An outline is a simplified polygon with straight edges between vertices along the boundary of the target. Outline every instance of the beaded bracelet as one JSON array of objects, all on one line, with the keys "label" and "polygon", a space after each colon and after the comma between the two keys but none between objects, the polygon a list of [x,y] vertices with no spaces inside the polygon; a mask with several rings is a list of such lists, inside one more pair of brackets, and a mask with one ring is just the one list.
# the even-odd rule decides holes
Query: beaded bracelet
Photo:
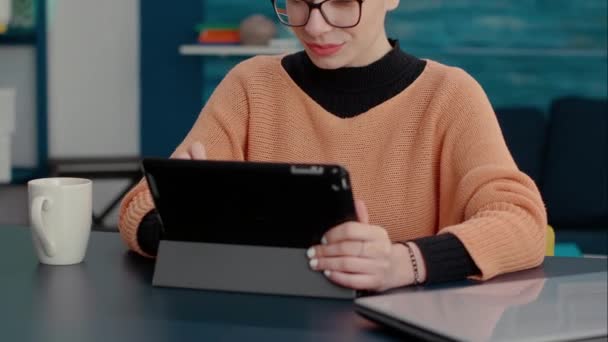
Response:
[{"label": "beaded bracelet", "polygon": [[414,285],[418,285],[421,284],[420,277],[418,269],[418,265],[416,259],[416,258],[412,249],[408,242],[400,242],[407,248],[413,268],[414,276]]}]

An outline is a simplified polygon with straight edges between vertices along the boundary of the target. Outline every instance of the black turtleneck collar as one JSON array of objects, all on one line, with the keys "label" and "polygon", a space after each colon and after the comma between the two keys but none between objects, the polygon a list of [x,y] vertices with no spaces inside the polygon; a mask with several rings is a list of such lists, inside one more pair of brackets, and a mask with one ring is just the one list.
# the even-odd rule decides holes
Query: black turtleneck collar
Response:
[{"label": "black turtleneck collar", "polygon": [[369,65],[361,67],[348,67],[336,69],[322,69],[316,66],[304,51],[286,56],[282,59],[282,66],[298,86],[327,111],[339,117],[352,117],[367,111],[400,93],[416,80],[425,68],[426,62],[404,52],[400,49],[398,41],[389,40],[393,48],[385,56]]}]

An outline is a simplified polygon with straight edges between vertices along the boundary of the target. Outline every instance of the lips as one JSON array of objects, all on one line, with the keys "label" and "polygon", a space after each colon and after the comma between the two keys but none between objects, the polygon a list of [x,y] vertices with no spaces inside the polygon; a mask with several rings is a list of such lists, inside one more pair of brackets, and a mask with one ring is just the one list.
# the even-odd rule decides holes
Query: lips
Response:
[{"label": "lips", "polygon": [[306,43],[310,51],[319,56],[323,56],[324,57],[333,55],[339,51],[345,43],[337,44],[320,44]]}]

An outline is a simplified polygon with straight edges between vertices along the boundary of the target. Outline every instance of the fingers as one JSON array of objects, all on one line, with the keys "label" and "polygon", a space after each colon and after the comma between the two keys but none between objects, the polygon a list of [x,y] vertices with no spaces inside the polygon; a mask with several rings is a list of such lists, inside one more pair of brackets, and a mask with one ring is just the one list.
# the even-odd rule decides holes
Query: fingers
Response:
[{"label": "fingers", "polygon": [[307,252],[307,256],[310,258],[322,258],[329,257],[352,256],[362,258],[382,258],[388,256],[391,250],[390,244],[384,243],[377,243],[361,241],[343,241],[345,242],[323,245],[312,246]]},{"label": "fingers", "polygon": [[326,257],[349,256],[359,256],[359,255],[363,249],[363,242],[359,241],[348,241],[329,245],[320,245],[311,247],[307,252],[307,256],[310,258],[314,257],[319,258]]},{"label": "fingers", "polygon": [[197,141],[191,145],[189,149],[190,154],[192,157],[192,159],[199,160],[203,160],[207,159],[205,149],[202,143],[198,141]]},{"label": "fingers", "polygon": [[388,235],[385,229],[377,226],[374,226],[357,222],[347,222],[329,230],[324,236],[324,244],[332,244],[344,241],[365,241],[384,240],[388,240]]},{"label": "fingers", "polygon": [[388,263],[380,259],[367,259],[352,257],[331,257],[333,258],[311,259],[309,264],[312,269],[317,271],[322,270],[326,270],[351,273],[362,274],[375,274],[381,272],[386,268],[388,268]]},{"label": "fingers", "polygon": [[374,275],[366,274],[352,274],[343,272],[335,271],[326,271],[325,276],[333,282],[341,286],[357,290],[364,290],[377,289],[381,288],[381,281],[378,276]]},{"label": "fingers", "polygon": [[322,271],[328,279],[337,284],[348,288],[374,290],[387,288],[387,284],[391,284],[389,271],[393,263],[392,252],[392,244],[387,232],[381,227],[363,223],[368,221],[367,209],[362,201],[355,202],[360,222],[347,222],[331,229],[323,237],[322,244],[311,247],[307,251],[310,267],[316,271]]},{"label": "fingers", "polygon": [[173,159],[195,160],[207,160],[206,151],[202,142],[196,141],[185,151],[178,152],[174,154]]},{"label": "fingers", "polygon": [[355,200],[355,207],[357,215],[359,222],[366,224],[369,224],[369,216],[367,208],[364,201],[362,200]]},{"label": "fingers", "polygon": [[177,153],[172,157],[175,159],[179,159],[188,160],[192,159],[189,153],[184,151]]},{"label": "fingers", "polygon": [[339,257],[335,258],[313,259],[309,263],[312,269],[316,271],[323,271],[324,275],[333,282],[344,287],[360,290],[381,289],[385,287],[385,275],[390,267],[390,261],[382,259],[367,259],[348,257]]}]

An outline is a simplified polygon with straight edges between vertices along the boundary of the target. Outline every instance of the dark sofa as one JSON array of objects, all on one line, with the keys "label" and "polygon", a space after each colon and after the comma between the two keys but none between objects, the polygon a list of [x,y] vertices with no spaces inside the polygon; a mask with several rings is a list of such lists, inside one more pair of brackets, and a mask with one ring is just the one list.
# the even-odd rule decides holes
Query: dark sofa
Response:
[{"label": "dark sofa", "polygon": [[606,100],[593,99],[578,97],[564,97],[552,101],[548,114],[536,108],[496,108],[496,114],[508,146],[519,168],[533,178],[540,190],[547,207],[549,223],[555,230],[557,243],[564,242],[576,243],[584,254],[608,254],[608,109]]}]

